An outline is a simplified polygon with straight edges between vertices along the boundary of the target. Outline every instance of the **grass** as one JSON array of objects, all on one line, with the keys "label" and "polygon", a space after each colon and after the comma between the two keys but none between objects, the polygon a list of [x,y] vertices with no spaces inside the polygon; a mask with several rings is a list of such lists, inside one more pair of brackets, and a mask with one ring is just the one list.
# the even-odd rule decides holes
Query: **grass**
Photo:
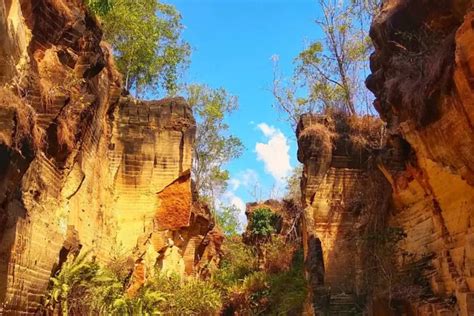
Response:
[{"label": "grass", "polygon": [[0,88],[0,109],[4,112],[12,109],[15,113],[14,119],[15,121],[15,127],[13,131],[0,131],[0,141],[6,145],[20,151],[24,142],[28,143],[35,151],[41,150],[44,146],[44,141],[45,133],[43,129],[38,126],[36,114],[33,108],[16,95],[10,90],[6,88]]}]

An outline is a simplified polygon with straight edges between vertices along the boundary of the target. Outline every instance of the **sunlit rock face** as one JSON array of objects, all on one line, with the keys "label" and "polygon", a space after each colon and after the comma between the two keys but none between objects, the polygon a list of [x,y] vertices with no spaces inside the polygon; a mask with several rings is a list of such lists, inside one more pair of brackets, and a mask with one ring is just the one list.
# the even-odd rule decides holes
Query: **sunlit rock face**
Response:
[{"label": "sunlit rock face", "polygon": [[392,186],[395,211],[391,219],[391,224],[403,227],[407,235],[402,245],[406,251],[420,256],[426,253],[433,253],[432,265],[435,269],[429,280],[434,296],[429,302],[410,302],[414,311],[421,315],[474,315],[474,249],[472,225],[474,221],[474,58],[474,14],[471,1],[385,1],[382,11],[374,20],[371,31],[375,52],[371,58],[372,74],[366,83],[376,96],[375,106],[387,124],[393,140],[401,139],[408,154],[404,162],[406,167],[398,172],[384,171]]},{"label": "sunlit rock face", "polygon": [[[316,314],[336,314],[340,312],[355,313],[360,312],[355,301],[355,297],[364,295],[363,283],[364,273],[364,249],[359,245],[364,228],[372,218],[369,214],[374,213],[386,214],[389,206],[390,192],[389,184],[375,166],[375,162],[366,149],[357,147],[351,135],[352,128],[348,118],[343,115],[334,117],[318,115],[303,115],[297,127],[298,149],[298,159],[304,166],[301,184],[304,210],[303,233],[306,271],[311,293],[311,300]],[[368,127],[367,139],[383,144],[383,127],[379,120],[367,117],[356,119],[353,124],[365,123]]]},{"label": "sunlit rock face", "polygon": [[0,313],[34,312],[46,291],[49,279],[70,253],[90,250],[99,261],[105,263],[118,256],[130,257],[131,266],[127,266],[135,281],[128,290],[133,292],[156,267],[183,274],[204,273],[219,260],[222,235],[216,230],[208,208],[198,202],[191,188],[190,172],[195,131],[195,122],[190,108],[181,97],[155,101],[138,101],[122,95],[121,77],[115,67],[107,44],[101,41],[102,33],[95,19],[88,15],[81,1],[44,0],[36,1],[0,0],[0,80],[3,87],[0,91]]}]

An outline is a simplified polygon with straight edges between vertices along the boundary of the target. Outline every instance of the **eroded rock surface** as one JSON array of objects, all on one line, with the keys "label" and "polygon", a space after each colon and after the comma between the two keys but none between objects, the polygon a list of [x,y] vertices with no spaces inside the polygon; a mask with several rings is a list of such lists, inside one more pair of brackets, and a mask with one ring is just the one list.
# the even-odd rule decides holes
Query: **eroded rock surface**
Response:
[{"label": "eroded rock surface", "polygon": [[219,259],[222,236],[215,229],[209,210],[197,202],[191,188],[190,171],[195,130],[195,122],[190,108],[182,98],[165,99],[160,101],[138,101],[122,95],[121,78],[115,67],[107,44],[101,42],[102,34],[97,22],[86,11],[82,1],[42,0],[38,1],[0,0],[1,65],[0,79],[3,86],[0,97],[0,313],[23,312],[33,313],[46,290],[50,277],[66,258],[68,253],[91,249],[94,256],[104,264],[118,255],[130,257],[136,267],[132,267],[135,283],[130,287],[138,286],[156,266],[170,266],[184,274],[200,272]]},{"label": "eroded rock surface", "polygon": [[474,313],[473,243],[474,185],[473,177],[474,163],[474,14],[472,1],[385,1],[383,9],[373,22],[371,34],[376,50],[371,59],[372,75],[367,79],[368,86],[376,96],[375,106],[385,121],[394,143],[401,139],[408,154],[404,162],[406,167],[400,171],[384,171],[392,185],[395,210],[390,223],[404,229],[408,237],[403,242],[403,249],[419,256],[431,252],[434,256],[431,263],[434,269],[429,281],[435,297],[429,302],[410,302],[413,309],[424,315],[470,315]]},{"label": "eroded rock surface", "polygon": [[[307,268],[315,306],[333,305],[331,298],[338,292],[362,294],[368,265],[363,259],[368,252],[357,240],[363,231],[375,223],[391,229],[396,228],[404,233],[391,257],[398,268],[411,259],[419,274],[419,284],[405,284],[401,291],[405,299],[393,300],[397,293],[384,294],[383,289],[374,289],[366,303],[366,308],[375,314],[397,315],[401,313],[411,313],[419,315],[470,315],[474,313],[473,244],[474,185],[473,181],[474,129],[474,87],[473,83],[474,65],[474,15],[472,1],[456,1],[386,0],[378,17],[374,18],[371,33],[376,52],[370,57],[372,74],[366,82],[377,98],[374,105],[386,123],[383,140],[378,147],[371,146],[362,162],[354,149],[350,129],[346,140],[340,138],[341,131],[323,117],[303,116],[298,128],[299,159],[304,165],[302,187],[305,206],[306,248]],[[409,292],[416,286],[424,288],[423,295],[417,296]],[[330,293],[328,298],[317,294],[321,288]],[[345,298],[338,297],[339,304],[350,306]],[[378,203],[366,205],[372,200]],[[373,165],[381,171],[374,171]]]},{"label": "eroded rock surface", "polygon": [[312,304],[317,314],[335,315],[340,312],[357,314],[363,310],[356,302],[357,297],[363,295],[364,250],[360,243],[365,227],[371,219],[367,214],[379,212],[383,215],[387,213],[388,201],[390,197],[390,187],[376,167],[366,147],[358,147],[351,136],[357,134],[354,127],[349,121],[355,119],[357,124],[365,120],[369,130],[363,134],[367,141],[383,146],[383,127],[377,119],[367,118],[349,118],[343,115],[339,117],[308,115],[303,115],[297,127],[298,149],[298,159],[304,166],[302,178],[302,195],[304,208],[303,237],[305,256],[305,267],[310,288]]}]

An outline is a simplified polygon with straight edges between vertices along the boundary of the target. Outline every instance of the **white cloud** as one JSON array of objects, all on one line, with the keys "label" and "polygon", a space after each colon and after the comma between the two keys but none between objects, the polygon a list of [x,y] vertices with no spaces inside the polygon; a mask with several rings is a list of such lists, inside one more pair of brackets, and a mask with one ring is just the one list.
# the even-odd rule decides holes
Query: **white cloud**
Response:
[{"label": "white cloud", "polygon": [[227,206],[232,205],[236,207],[239,211],[238,215],[238,219],[241,224],[241,228],[243,229],[246,225],[247,223],[247,219],[245,214],[246,206],[245,202],[238,196],[232,191],[226,191],[222,196],[220,201],[218,202],[223,206]]},{"label": "white cloud", "polygon": [[229,185],[230,185],[232,191],[236,191],[240,186],[241,185],[241,181],[240,180],[235,178],[231,178],[229,181]]},{"label": "white cloud", "polygon": [[245,169],[245,170],[238,173],[234,177],[229,180],[229,190],[234,192],[240,188],[242,187],[246,189],[248,189],[255,185],[255,184],[259,183],[259,178],[258,174],[255,170],[251,169]]},{"label": "white cloud", "polygon": [[267,125],[269,124],[263,123],[261,123],[256,126],[262,131],[262,133],[267,137],[271,137],[278,133],[280,131],[278,130],[272,126]]},{"label": "white cloud", "polygon": [[255,170],[251,169],[247,169],[245,170],[239,174],[239,177],[241,180],[242,185],[247,188],[252,186],[259,182],[259,179],[258,174]]},{"label": "white cloud", "polygon": [[273,176],[278,183],[282,183],[290,173],[292,169],[290,164],[290,160],[288,140],[282,132],[278,129],[265,123],[256,125],[268,140],[268,143],[256,143],[255,150],[257,154],[257,159],[264,162],[265,171]]}]

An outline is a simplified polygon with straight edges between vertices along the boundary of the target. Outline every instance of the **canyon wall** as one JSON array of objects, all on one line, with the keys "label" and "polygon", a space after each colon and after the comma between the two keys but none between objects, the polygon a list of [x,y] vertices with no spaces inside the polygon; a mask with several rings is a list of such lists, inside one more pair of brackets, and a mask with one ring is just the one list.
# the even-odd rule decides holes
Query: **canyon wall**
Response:
[{"label": "canyon wall", "polygon": [[[353,149],[352,130],[331,129],[325,117],[303,116],[298,127],[299,160],[304,164],[302,186],[305,209],[305,245],[307,269],[316,308],[326,305],[332,306],[332,300],[338,292],[357,296],[370,294],[363,306],[374,315],[399,315],[403,313],[421,315],[474,315],[474,237],[473,233],[474,197],[474,14],[472,1],[386,0],[373,22],[370,34],[376,50],[371,57],[371,74],[367,80],[367,87],[377,96],[374,105],[385,123],[382,140],[379,146],[371,146],[362,165],[358,155]],[[419,273],[418,278],[404,284],[403,291],[387,293],[376,287],[369,293],[364,293],[368,273],[366,241],[363,235],[376,222],[386,228],[376,230],[380,239],[387,232],[400,232],[390,259],[401,273],[406,272],[406,263],[410,261]],[[373,200],[377,203],[368,206],[370,192],[377,188],[383,188]],[[414,288],[423,289],[421,294],[410,293]],[[348,134],[346,145],[339,137]],[[341,305],[349,306],[351,302],[345,298]],[[362,212],[357,211],[361,200]]]},{"label": "canyon wall", "polygon": [[306,271],[311,291],[310,299],[317,314],[334,315],[341,313],[357,314],[363,311],[363,306],[357,302],[357,298],[363,294],[364,276],[364,253],[360,241],[363,236],[363,231],[369,220],[368,214],[379,210],[382,216],[387,213],[390,188],[380,172],[374,168],[374,162],[366,149],[357,147],[354,141],[350,136],[356,133],[351,124],[350,119],[358,123],[362,122],[371,128],[367,136],[374,144],[383,141],[383,126],[379,120],[370,118],[350,118],[344,115],[307,115],[302,116],[297,127],[298,149],[298,159],[304,166],[301,185],[304,209],[303,235]]},{"label": "canyon wall", "polygon": [[413,308],[423,314],[474,315],[474,243],[472,226],[474,218],[474,35],[474,14],[472,1],[413,1],[386,1],[381,12],[374,20],[370,33],[376,50],[371,57],[372,74],[366,83],[376,96],[375,106],[386,123],[392,143],[403,141],[407,156],[404,170],[397,172],[384,171],[393,188],[394,213],[391,219],[391,225],[402,227],[408,236],[401,243],[404,251],[420,256],[427,253],[433,254],[432,265],[434,272],[428,277],[434,299],[429,302],[412,302]]},{"label": "canyon wall", "polygon": [[[116,69],[108,45],[101,41],[102,35],[99,24],[87,11],[81,1],[43,0],[0,0],[0,82],[2,86],[0,93],[0,313],[33,313],[46,291],[50,276],[58,270],[69,254],[86,251],[103,263],[119,258],[130,257],[125,269],[152,272],[153,267],[161,267],[164,273],[205,273],[218,259],[222,237],[216,230],[208,208],[197,201],[196,193],[192,191],[190,175],[193,145],[196,126],[191,110],[183,98],[172,98],[159,101],[138,101],[122,93],[121,77]],[[138,279],[131,287],[130,291],[142,281]]]}]

